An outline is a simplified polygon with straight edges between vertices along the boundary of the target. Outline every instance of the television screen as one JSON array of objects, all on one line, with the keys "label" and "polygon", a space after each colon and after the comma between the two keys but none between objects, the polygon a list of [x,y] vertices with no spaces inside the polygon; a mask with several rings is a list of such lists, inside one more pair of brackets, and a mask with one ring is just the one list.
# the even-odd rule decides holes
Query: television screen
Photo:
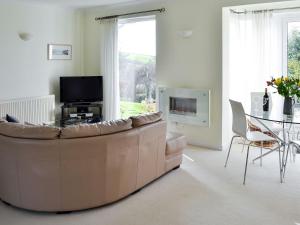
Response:
[{"label": "television screen", "polygon": [[103,99],[103,85],[102,76],[80,76],[75,77],[60,77],[60,101],[64,103],[87,102],[91,102],[102,101]]}]

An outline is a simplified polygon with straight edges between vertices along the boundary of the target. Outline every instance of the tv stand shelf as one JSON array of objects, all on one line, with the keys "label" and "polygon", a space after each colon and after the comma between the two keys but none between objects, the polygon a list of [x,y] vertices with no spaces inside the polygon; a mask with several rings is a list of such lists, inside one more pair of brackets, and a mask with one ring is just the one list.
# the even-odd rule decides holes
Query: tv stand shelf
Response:
[{"label": "tv stand shelf", "polygon": [[64,127],[69,125],[73,125],[85,123],[93,123],[93,120],[97,122],[102,121],[102,106],[103,106],[102,102],[97,102],[89,103],[82,102],[78,103],[65,103],[65,104],[61,106],[61,127]]}]

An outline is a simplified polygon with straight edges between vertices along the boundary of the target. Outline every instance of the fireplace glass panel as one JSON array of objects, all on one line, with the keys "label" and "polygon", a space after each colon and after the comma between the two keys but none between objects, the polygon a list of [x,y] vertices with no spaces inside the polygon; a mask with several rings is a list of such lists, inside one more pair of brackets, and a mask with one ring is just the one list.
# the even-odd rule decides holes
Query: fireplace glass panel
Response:
[{"label": "fireplace glass panel", "polygon": [[186,98],[170,97],[170,102],[169,109],[171,114],[185,115],[196,116],[197,112],[197,99],[195,98]]}]

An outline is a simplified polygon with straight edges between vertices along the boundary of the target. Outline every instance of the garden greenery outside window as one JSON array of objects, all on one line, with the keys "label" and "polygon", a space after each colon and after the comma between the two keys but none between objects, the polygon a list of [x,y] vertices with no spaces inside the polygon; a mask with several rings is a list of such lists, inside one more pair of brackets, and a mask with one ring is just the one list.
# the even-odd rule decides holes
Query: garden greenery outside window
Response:
[{"label": "garden greenery outside window", "polygon": [[300,19],[299,17],[299,21],[293,22],[289,22],[286,24],[288,33],[287,48],[287,75],[298,79],[300,78]]},{"label": "garden greenery outside window", "polygon": [[[300,79],[300,10],[296,10],[291,12],[284,12],[278,15],[281,19],[282,23],[282,28],[283,52],[282,56],[283,66],[283,76],[288,76],[296,79]],[[299,98],[298,97],[295,103],[300,104]]]},{"label": "garden greenery outside window", "polygon": [[142,17],[120,19],[118,26],[118,41],[119,63],[120,95],[120,99],[121,117],[124,118],[150,112],[156,111],[156,21],[155,16],[144,16]]}]

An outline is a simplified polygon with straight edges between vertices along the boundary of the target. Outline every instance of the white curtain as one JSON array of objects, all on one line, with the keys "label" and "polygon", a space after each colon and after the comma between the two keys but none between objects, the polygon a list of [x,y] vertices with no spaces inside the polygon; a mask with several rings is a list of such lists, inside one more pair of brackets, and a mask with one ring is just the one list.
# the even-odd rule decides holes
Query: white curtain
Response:
[{"label": "white curtain", "polygon": [[118,19],[105,20],[101,25],[101,31],[103,39],[101,46],[101,68],[103,77],[104,97],[104,103],[103,112],[105,120],[114,120],[120,118],[120,105],[119,82],[119,70],[118,47]]},{"label": "white curtain", "polygon": [[226,65],[224,63],[223,84],[223,103],[222,116],[223,120],[222,125],[222,144],[224,148],[228,146],[230,141],[232,132],[231,130],[232,116],[229,101],[229,99],[233,99],[243,103],[246,112],[250,112],[251,102],[251,92],[263,92],[267,86],[266,81],[271,79],[272,76],[276,77],[283,75],[282,64],[283,53],[282,48],[282,37],[283,35],[281,19],[276,15],[269,11],[264,11],[257,13],[253,13],[249,12],[245,14],[228,13],[228,18],[225,19],[226,23],[224,36],[226,41],[224,41],[224,57],[223,61]]},{"label": "white curtain", "polygon": [[282,76],[282,36],[281,25],[269,10],[258,13],[237,14],[233,13],[230,14],[229,37],[229,98],[241,101],[246,109],[249,109],[251,104],[251,92],[264,92],[264,88],[267,87],[266,81],[271,79],[272,75],[274,77]]}]

